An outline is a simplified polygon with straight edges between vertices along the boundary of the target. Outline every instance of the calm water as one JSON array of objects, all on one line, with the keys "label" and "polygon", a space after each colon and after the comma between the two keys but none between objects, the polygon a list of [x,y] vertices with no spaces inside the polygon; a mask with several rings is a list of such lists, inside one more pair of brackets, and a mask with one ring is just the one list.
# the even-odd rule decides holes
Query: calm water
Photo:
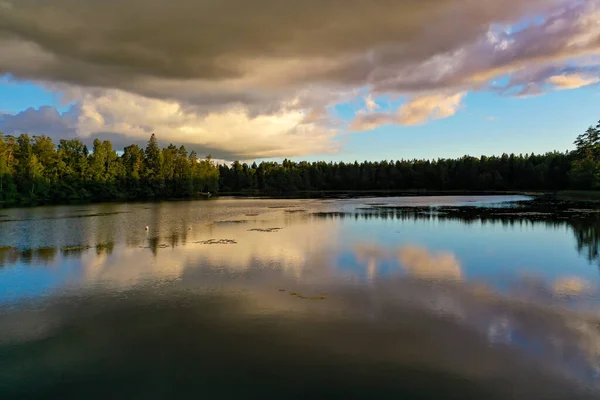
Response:
[{"label": "calm water", "polygon": [[211,201],[97,205],[0,210],[0,398],[83,398],[88,399],[145,398],[319,398],[598,399],[600,394],[600,222],[595,209],[570,206],[570,213],[522,212],[511,202],[527,198],[505,197],[429,197],[334,200],[285,200],[223,199]]}]

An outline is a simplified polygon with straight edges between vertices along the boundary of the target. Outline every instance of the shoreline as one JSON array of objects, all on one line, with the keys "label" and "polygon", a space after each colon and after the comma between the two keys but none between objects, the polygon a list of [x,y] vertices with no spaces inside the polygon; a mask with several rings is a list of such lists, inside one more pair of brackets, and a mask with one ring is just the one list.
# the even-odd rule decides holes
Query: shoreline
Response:
[{"label": "shoreline", "polygon": [[475,191],[463,190],[404,190],[400,191],[378,190],[361,191],[357,190],[326,190],[322,191],[302,191],[286,193],[232,192],[222,192],[216,193],[209,198],[204,196],[181,198],[160,198],[160,197],[140,199],[117,198],[112,200],[78,200],[56,203],[51,203],[4,204],[0,203],[0,209],[28,208],[52,206],[64,206],[110,204],[125,204],[171,202],[204,201],[217,200],[221,198],[290,199],[339,199],[393,197],[433,197],[456,196],[524,196],[539,197],[550,196],[562,200],[600,202],[600,191],[578,190],[565,190],[552,192],[548,191],[523,190],[493,191],[479,190]]},{"label": "shoreline", "polygon": [[429,196],[433,197],[448,196],[470,196],[515,195],[534,196],[554,194],[554,192],[542,191],[493,191],[479,190],[475,191],[463,190],[400,190],[396,191],[384,190],[325,190],[321,191],[301,191],[286,193],[274,193],[230,192],[220,192],[214,197],[237,197],[274,198],[274,199],[281,198],[299,199],[308,198],[347,198],[374,197],[410,197]]},{"label": "shoreline", "polygon": [[[326,191],[303,191],[277,194],[273,193],[268,194],[251,192],[224,192],[216,193],[209,198],[203,196],[182,198],[159,198],[133,199],[119,198],[111,200],[78,200],[56,203],[51,203],[4,204],[0,203],[0,209],[28,208],[52,206],[65,206],[111,204],[123,204],[172,202],[203,201],[217,200],[221,198],[247,198],[270,199],[333,199],[356,198],[383,197],[432,197],[455,196],[537,196],[560,196],[562,192],[532,191],[484,191],[450,190],[446,191],[434,190],[422,190],[384,191],[385,190],[364,191],[328,190]],[[576,197],[579,191],[568,191],[568,195],[573,199],[590,200],[590,198],[585,196]],[[596,198],[600,200],[600,192],[596,192]]]}]

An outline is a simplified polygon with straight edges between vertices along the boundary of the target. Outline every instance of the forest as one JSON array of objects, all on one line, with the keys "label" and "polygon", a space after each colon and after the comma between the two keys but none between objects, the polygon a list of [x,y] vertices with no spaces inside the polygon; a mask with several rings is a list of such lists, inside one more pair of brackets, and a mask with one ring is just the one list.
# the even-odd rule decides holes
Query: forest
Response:
[{"label": "forest", "polygon": [[149,199],[160,198],[181,198],[197,196],[202,192],[217,191],[219,183],[219,171],[209,157],[201,160],[193,150],[189,154],[183,145],[178,148],[172,144],[160,150],[156,136],[152,135],[145,149],[132,145],[124,148],[120,156],[109,141],[94,140],[92,151],[79,139],[61,140],[56,146],[49,137],[24,135],[0,137],[0,205],[58,204],[76,202]]},{"label": "forest", "polygon": [[567,189],[586,190],[600,189],[600,122],[576,138],[574,151],[546,153],[542,155],[528,154],[472,157],[465,156],[458,159],[367,161],[359,163],[296,162],[285,159],[282,163],[268,161],[249,164],[236,161],[229,165],[215,165],[210,156],[201,159],[194,151],[189,152],[182,146],[171,145],[161,149],[153,133],[146,147],[131,145],[118,152],[109,141],[94,140],[91,151],[80,139],[62,139],[57,145],[47,136],[0,136],[0,205],[60,204],[74,202],[191,198],[207,193],[224,193],[278,195],[305,192],[344,191],[379,191],[386,192],[418,190],[439,191],[558,191]]},{"label": "forest", "polygon": [[600,121],[595,128],[591,127],[575,140],[576,150],[569,152],[553,152],[541,155],[529,154],[472,157],[468,155],[458,159],[408,160],[352,163],[296,162],[285,160],[281,163],[270,162],[248,165],[237,161],[228,166],[219,166],[220,176],[220,191],[225,192],[250,192],[270,194],[310,191],[405,191],[415,190],[448,191],[556,191],[568,189],[591,190],[600,188]]}]

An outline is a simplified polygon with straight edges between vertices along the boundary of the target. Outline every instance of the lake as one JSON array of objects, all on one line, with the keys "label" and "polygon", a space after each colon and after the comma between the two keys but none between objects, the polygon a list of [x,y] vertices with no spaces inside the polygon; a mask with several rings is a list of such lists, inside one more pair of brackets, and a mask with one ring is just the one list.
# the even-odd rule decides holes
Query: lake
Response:
[{"label": "lake", "polygon": [[595,205],[516,196],[456,197],[427,197],[284,200],[226,198],[204,201],[87,205],[0,210],[0,398],[156,399],[177,398],[318,398],[597,399],[600,394],[600,210]]}]

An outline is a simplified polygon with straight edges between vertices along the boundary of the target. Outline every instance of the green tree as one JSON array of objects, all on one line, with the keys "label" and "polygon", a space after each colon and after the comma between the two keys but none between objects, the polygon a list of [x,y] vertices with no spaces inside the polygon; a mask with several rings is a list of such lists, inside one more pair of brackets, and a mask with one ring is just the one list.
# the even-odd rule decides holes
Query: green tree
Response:
[{"label": "green tree", "polygon": [[579,189],[597,189],[600,185],[600,121],[595,128],[591,127],[584,133],[578,136],[575,141],[576,149],[574,153],[575,158],[572,164],[572,170],[570,175],[573,186]]},{"label": "green tree", "polygon": [[123,183],[129,196],[134,198],[140,195],[142,176],[146,175],[143,170],[144,168],[144,152],[138,145],[132,145],[124,148],[124,152],[121,158],[124,171],[124,176]]},{"label": "green tree", "polygon": [[36,189],[40,192],[40,186],[43,185],[43,176],[44,168],[34,152],[30,137],[26,134],[22,134],[17,139],[17,147],[15,156],[17,161],[16,176],[20,193],[26,197],[28,201],[34,201],[36,197]]},{"label": "green tree", "polygon": [[18,195],[18,191],[13,179],[14,171],[16,160],[14,155],[16,147],[16,139],[12,136],[4,137],[0,131],[0,204],[5,203],[13,203],[17,201]]},{"label": "green tree", "polygon": [[153,179],[157,179],[160,175],[163,163],[161,150],[160,150],[156,136],[152,134],[149,140],[146,148],[144,152],[145,155],[146,173],[149,177]]}]

